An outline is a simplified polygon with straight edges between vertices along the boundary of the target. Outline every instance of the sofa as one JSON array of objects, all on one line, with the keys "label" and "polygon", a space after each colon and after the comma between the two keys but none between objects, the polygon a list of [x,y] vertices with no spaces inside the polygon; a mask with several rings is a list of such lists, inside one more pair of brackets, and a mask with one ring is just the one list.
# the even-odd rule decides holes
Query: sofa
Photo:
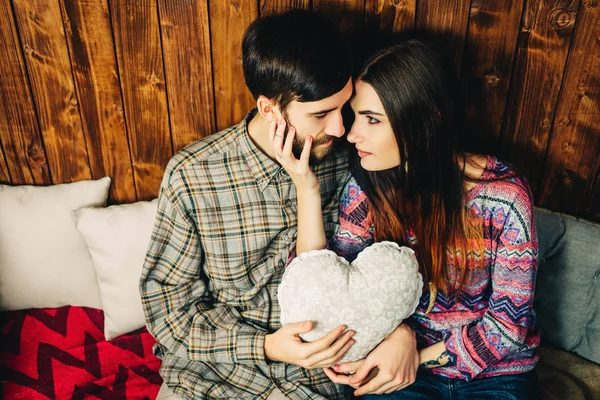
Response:
[{"label": "sofa", "polygon": [[[158,372],[160,361],[152,354],[153,338],[145,329],[138,289],[138,282],[156,211],[156,201],[105,207],[110,178],[43,187],[0,185],[0,399],[154,399],[162,382]],[[538,374],[542,399],[600,399],[600,288],[600,226],[565,215],[538,208],[535,215],[541,251],[535,305],[542,337]]]},{"label": "sofa", "polygon": [[600,225],[591,223],[565,215],[538,208],[535,212],[535,217],[540,251],[536,291],[534,302],[542,343],[538,350],[540,358],[537,369],[542,398],[556,400],[600,399]]}]

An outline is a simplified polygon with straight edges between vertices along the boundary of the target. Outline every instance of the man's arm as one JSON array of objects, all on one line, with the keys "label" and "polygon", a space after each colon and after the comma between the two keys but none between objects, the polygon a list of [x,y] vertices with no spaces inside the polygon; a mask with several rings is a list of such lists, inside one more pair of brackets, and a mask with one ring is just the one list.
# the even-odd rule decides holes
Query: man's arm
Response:
[{"label": "man's arm", "polygon": [[[164,182],[159,197],[157,215],[145,261],[140,284],[140,289],[148,330],[168,352],[186,359],[205,362],[256,365],[267,364],[265,353],[265,336],[267,332],[247,323],[235,307],[220,303],[215,304],[208,289],[202,266],[203,254],[200,237],[178,194],[186,191],[177,189],[182,183],[175,177],[171,177],[171,182]],[[322,365],[324,361],[341,358],[351,344],[351,331],[335,341],[344,329],[336,329],[327,337],[312,343],[303,343],[299,340],[296,327],[283,328],[269,336],[275,339],[269,350],[272,359],[309,367]],[[272,257],[261,262],[275,262]]]},{"label": "man's arm", "polygon": [[203,252],[199,235],[183,204],[181,179],[174,175],[164,180],[159,197],[157,214],[140,282],[140,289],[148,330],[168,352],[186,359],[222,363],[261,364],[267,363],[264,356],[264,332],[244,322],[238,311],[233,307],[222,304],[214,305],[210,297],[202,266]]}]

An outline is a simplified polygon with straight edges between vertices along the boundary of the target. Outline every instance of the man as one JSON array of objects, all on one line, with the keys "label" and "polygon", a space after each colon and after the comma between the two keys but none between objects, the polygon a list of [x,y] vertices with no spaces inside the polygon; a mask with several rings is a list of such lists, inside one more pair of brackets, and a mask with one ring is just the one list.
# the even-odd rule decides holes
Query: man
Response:
[{"label": "man", "polygon": [[160,394],[172,391],[176,397],[187,399],[266,399],[275,392],[293,399],[342,399],[342,389],[327,378],[322,369],[332,365],[352,346],[351,334],[341,325],[324,338],[312,343],[303,343],[297,334],[312,330],[312,323],[307,321],[281,327],[276,292],[288,259],[293,252],[297,227],[295,186],[283,168],[277,163],[268,134],[273,125],[284,123],[296,130],[295,152],[299,154],[308,135],[313,137],[311,161],[321,184],[324,224],[329,236],[337,223],[339,198],[347,173],[345,153],[334,144],[345,133],[341,109],[352,95],[351,60],[347,47],[338,30],[317,14],[295,10],[259,19],[250,25],[243,38],[243,64],[246,83],[257,101],[257,108],[251,111],[241,123],[190,145],[174,156],[167,166],[159,194],[158,211],[141,278],[140,287],[148,328],[158,342],[154,352],[162,359],[161,374],[165,382]]}]

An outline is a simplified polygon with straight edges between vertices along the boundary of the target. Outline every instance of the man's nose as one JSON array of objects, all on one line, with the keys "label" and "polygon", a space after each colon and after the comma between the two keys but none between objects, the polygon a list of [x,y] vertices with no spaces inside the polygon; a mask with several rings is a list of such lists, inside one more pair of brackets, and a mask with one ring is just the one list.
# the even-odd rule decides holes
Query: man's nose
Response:
[{"label": "man's nose", "polygon": [[326,127],[325,132],[326,134],[339,138],[343,136],[345,132],[345,129],[342,116],[341,113],[335,118],[332,118],[329,125]]}]

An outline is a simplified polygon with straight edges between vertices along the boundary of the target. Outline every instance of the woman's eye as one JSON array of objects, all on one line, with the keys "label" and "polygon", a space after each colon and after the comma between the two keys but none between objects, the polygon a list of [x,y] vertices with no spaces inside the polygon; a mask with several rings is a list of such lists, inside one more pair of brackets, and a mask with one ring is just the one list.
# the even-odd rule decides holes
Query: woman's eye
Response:
[{"label": "woman's eye", "polygon": [[371,117],[367,117],[369,125],[370,124],[376,124],[380,122],[380,121],[376,119]]},{"label": "woman's eye", "polygon": [[314,116],[318,119],[322,119],[326,117],[325,116],[328,114],[318,114],[320,115],[316,115]]}]

